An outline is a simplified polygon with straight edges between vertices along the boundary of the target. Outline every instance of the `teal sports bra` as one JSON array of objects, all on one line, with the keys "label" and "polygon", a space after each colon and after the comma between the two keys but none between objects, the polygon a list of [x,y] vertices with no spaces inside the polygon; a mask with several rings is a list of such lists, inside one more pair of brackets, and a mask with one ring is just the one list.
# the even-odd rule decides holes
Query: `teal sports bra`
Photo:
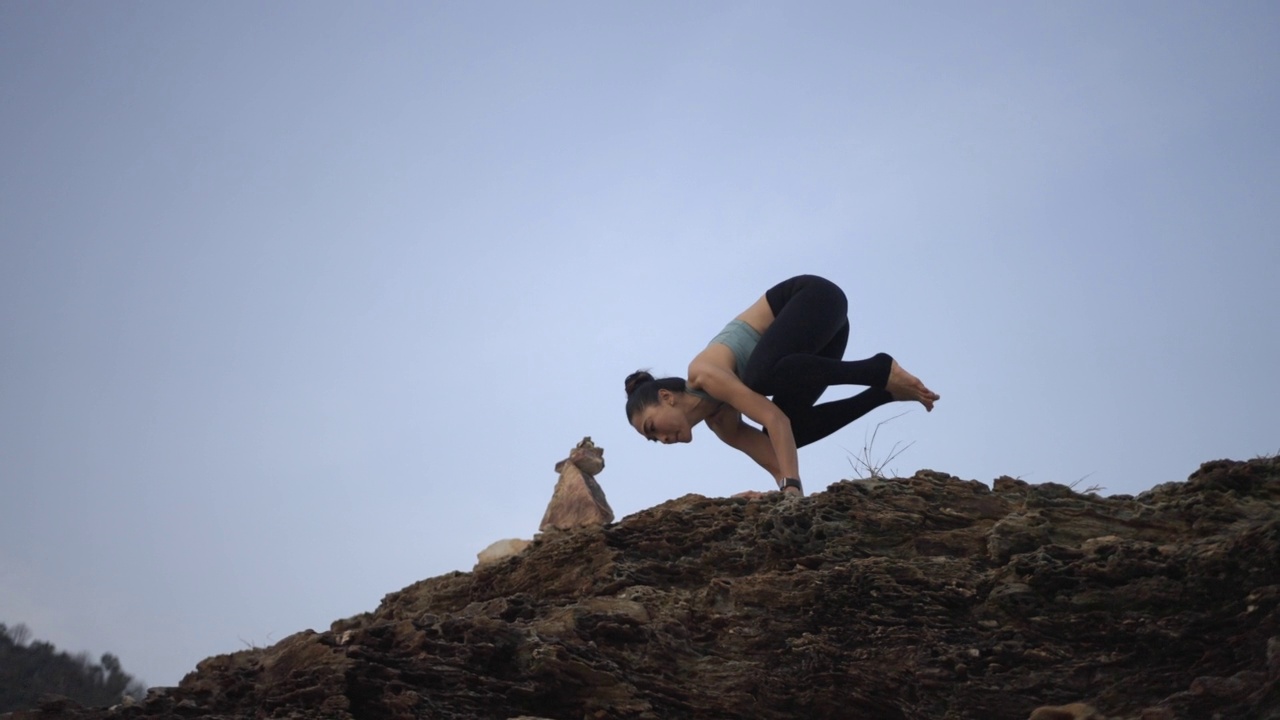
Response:
[{"label": "teal sports bra", "polygon": [[[744,321],[735,319],[729,322],[721,332],[715,336],[709,344],[723,344],[733,352],[735,359],[734,374],[740,376],[745,368],[753,351],[759,342],[761,335],[754,328]],[[686,392],[705,399],[715,399],[708,394],[699,390],[687,389]]]}]

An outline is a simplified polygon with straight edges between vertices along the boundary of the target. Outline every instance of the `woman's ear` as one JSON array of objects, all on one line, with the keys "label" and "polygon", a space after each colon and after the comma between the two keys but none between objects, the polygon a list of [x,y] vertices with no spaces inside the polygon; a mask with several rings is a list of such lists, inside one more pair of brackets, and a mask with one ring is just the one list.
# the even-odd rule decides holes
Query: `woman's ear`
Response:
[{"label": "woman's ear", "polygon": [[669,406],[674,405],[675,397],[674,393],[672,391],[665,389],[659,389],[658,394],[660,402]]}]

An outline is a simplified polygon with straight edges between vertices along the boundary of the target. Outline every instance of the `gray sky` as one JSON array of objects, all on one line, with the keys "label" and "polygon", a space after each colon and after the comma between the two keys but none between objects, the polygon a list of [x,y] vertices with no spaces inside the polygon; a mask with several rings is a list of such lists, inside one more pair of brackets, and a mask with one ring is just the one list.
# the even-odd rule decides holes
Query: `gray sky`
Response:
[{"label": "gray sky", "polygon": [[[1276,453],[1280,243],[1280,5],[1273,2],[750,3],[87,3],[0,3],[0,618],[70,651],[116,652],[127,670],[152,685],[174,684],[204,656],[260,645],[376,607],[382,596],[420,579],[471,566],[492,540],[533,536],[556,478],[552,465],[586,434],[607,450],[601,482],[619,518],[688,492],[717,496],[773,486],[769,476],[700,427],[691,446],[654,447],[625,423],[623,380],[636,367],[678,375],[718,329],[775,283],[798,272],[822,273],[848,292],[853,330],[847,358],[888,351],[943,396],[932,415],[919,409],[881,427],[872,458],[913,442],[889,467],[905,475],[924,467],[986,482],[1004,474],[1132,493],[1186,477],[1201,461]],[[802,474],[811,492],[847,476],[874,425],[900,411],[892,405],[800,453]]]}]

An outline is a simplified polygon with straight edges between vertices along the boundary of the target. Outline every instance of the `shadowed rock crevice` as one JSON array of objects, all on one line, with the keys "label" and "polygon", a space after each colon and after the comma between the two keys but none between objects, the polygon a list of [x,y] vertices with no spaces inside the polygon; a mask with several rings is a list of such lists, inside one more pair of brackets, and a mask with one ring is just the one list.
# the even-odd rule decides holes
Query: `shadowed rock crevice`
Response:
[{"label": "shadowed rock crevice", "polygon": [[14,718],[601,718],[940,718],[1069,720],[1280,717],[1280,461],[1207,462],[1185,482],[1163,484],[1137,496],[1087,497],[1058,484],[1032,485],[1005,477],[988,486],[926,470],[904,479],[839,482],[806,498],[714,499],[691,494],[629,516],[616,524],[546,532],[519,553],[464,572],[425,580],[388,595],[375,611],[336,622],[325,632],[304,631],[269,647],[209,658],[175,688],[158,690],[143,704],[107,711],[52,705],[45,714],[19,713]]}]

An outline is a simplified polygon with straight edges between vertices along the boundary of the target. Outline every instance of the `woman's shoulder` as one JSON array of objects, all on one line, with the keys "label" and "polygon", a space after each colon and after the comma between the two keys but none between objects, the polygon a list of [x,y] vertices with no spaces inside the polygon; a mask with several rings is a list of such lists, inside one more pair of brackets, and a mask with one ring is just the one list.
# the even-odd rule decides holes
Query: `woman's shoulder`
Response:
[{"label": "woman's shoulder", "polygon": [[731,349],[723,344],[713,342],[705,348],[690,362],[687,375],[690,381],[697,388],[701,389],[697,383],[696,378],[705,373],[708,368],[715,368],[721,370],[726,370],[733,374],[736,364],[736,359]]}]

